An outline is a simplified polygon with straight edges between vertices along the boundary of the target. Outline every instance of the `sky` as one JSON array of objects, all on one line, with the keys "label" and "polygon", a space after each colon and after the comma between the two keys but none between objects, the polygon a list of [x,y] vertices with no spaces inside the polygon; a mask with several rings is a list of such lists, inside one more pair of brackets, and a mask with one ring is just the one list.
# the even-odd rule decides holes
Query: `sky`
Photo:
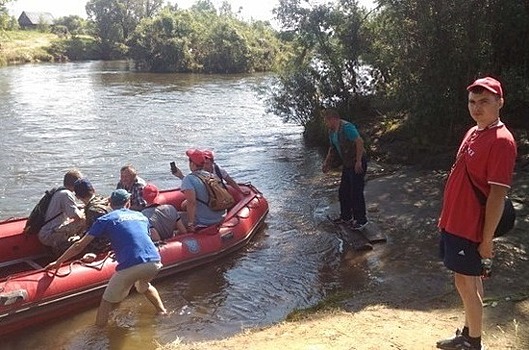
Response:
[{"label": "sky", "polygon": [[[35,12],[49,12],[56,18],[71,15],[77,15],[86,18],[85,6],[88,0],[15,0],[8,4],[9,14],[18,18],[22,11]],[[278,0],[228,0],[231,4],[233,12],[237,13],[242,6],[241,14],[244,19],[264,20],[273,20],[272,10],[278,4]],[[180,8],[187,8],[194,4],[196,0],[168,0],[172,4],[177,3]],[[359,4],[369,8],[373,8],[373,0],[359,0]],[[224,0],[211,0],[217,9]],[[316,4],[319,0],[312,0]]]}]

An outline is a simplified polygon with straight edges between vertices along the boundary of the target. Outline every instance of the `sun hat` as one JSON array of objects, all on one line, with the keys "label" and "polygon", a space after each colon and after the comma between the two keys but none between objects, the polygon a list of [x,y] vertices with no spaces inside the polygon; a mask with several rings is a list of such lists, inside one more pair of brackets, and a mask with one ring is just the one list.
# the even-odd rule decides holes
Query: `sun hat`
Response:
[{"label": "sun hat", "polygon": [[499,81],[491,77],[486,77],[475,80],[471,85],[467,86],[467,91],[469,91],[473,88],[478,86],[482,87],[495,94],[501,96],[499,97],[503,97],[503,92],[501,84]]},{"label": "sun hat", "polygon": [[121,205],[125,204],[130,197],[130,193],[123,189],[118,189],[113,191],[110,198],[111,204],[116,205]]},{"label": "sun hat", "polygon": [[158,187],[151,183],[148,183],[143,189],[143,191],[142,196],[149,205],[152,204],[160,204],[157,201],[159,193]]},{"label": "sun hat", "polygon": [[94,187],[93,186],[89,180],[85,178],[83,178],[75,181],[74,186],[74,191],[77,197],[83,198],[87,197],[90,193],[94,191]]},{"label": "sun hat", "polygon": [[190,149],[186,151],[186,154],[193,163],[199,166],[203,166],[205,161],[205,159],[204,152],[201,151],[197,149]]}]

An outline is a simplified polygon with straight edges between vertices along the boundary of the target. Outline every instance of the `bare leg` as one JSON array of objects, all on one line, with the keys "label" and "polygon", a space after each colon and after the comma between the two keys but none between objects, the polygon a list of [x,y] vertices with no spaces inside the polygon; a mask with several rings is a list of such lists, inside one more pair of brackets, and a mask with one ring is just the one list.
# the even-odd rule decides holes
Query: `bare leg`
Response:
[{"label": "bare leg", "polygon": [[111,303],[102,299],[99,306],[96,317],[96,321],[95,324],[100,327],[104,327],[108,324],[108,320],[110,313],[115,307],[118,304]]},{"label": "bare leg", "polygon": [[465,324],[469,329],[469,337],[480,337],[482,329],[482,321],[483,307],[482,303],[483,293],[483,287],[482,282],[479,276],[468,276],[456,273],[455,276],[455,281],[456,287],[463,303],[465,314]]},{"label": "bare leg", "polygon": [[158,313],[162,314],[166,314],[167,312],[163,303],[156,288],[154,286],[150,285],[146,292],[144,294],[147,299],[153,304],[158,312]]}]

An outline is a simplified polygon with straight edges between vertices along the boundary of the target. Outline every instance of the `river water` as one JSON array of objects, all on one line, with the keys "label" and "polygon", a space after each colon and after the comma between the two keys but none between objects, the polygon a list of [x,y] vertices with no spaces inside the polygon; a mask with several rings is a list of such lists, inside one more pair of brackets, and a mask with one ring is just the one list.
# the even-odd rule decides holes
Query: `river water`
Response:
[{"label": "river water", "polygon": [[100,332],[90,325],[94,322],[96,307],[48,325],[34,328],[2,342],[1,349],[152,349],[157,345],[181,340],[186,342],[228,337],[250,327],[265,326],[282,320],[293,310],[313,305],[330,293],[342,289],[363,289],[371,278],[363,262],[343,261],[339,240],[320,222],[336,197],[335,179],[320,174],[321,154],[304,146],[299,126],[283,123],[277,116],[267,113],[263,94],[272,81],[268,75],[219,75],[149,74],[130,71],[126,62],[85,62],[77,63],[12,66],[0,69],[0,142],[0,218],[26,216],[45,190],[61,183],[64,172],[73,167],[79,168],[92,182],[99,193],[109,194],[117,183],[121,166],[131,163],[137,168],[140,176],[162,188],[178,187],[180,182],[169,172],[169,162],[174,160],[183,169],[187,170],[185,150],[193,147],[214,149],[218,162],[239,182],[250,182],[263,192],[270,205],[266,226],[248,245],[236,253],[215,263],[156,282],[162,298],[172,314],[166,317],[155,317],[152,307],[139,295],[131,294],[116,311],[115,318],[116,325]]}]

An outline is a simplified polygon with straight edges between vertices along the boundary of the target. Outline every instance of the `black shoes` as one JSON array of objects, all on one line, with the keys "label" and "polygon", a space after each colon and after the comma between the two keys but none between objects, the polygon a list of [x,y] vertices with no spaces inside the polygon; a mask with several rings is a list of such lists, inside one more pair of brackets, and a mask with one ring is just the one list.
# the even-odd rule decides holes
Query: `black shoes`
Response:
[{"label": "black shoes", "polygon": [[480,346],[477,347],[471,344],[467,337],[464,336],[459,329],[457,329],[455,337],[438,341],[436,345],[437,348],[447,350],[484,350],[484,347]]}]

